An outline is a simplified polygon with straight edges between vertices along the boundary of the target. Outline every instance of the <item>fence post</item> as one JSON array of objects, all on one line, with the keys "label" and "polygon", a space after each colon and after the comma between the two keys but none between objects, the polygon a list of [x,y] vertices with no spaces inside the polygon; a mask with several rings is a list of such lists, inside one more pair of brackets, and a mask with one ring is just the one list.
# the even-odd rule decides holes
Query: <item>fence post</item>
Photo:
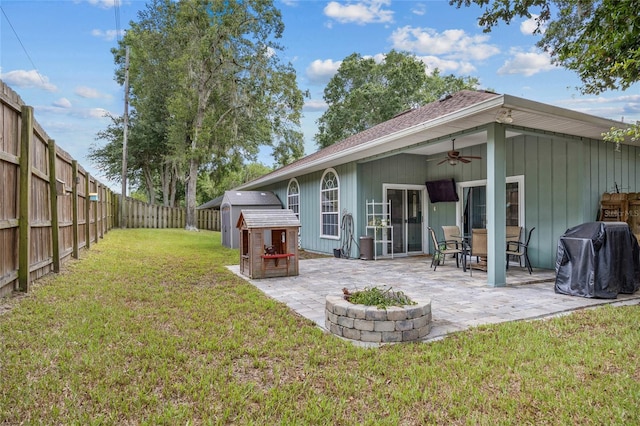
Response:
[{"label": "fence post", "polygon": [[95,188],[98,199],[95,203],[93,207],[95,226],[95,242],[98,243],[100,237],[102,237],[100,227],[100,219],[99,221],[101,210],[101,201],[100,185],[96,179],[95,184]]},{"label": "fence post", "polygon": [[90,248],[91,243],[90,238],[91,219],[90,214],[90,201],[89,196],[91,175],[86,171],[85,192],[85,247],[88,251]]},{"label": "fence post", "polygon": [[56,274],[60,272],[60,259],[59,236],[58,200],[58,198],[56,164],[56,157],[57,157],[55,140],[49,138],[48,142],[49,156],[49,181],[51,221],[51,230],[53,265],[53,270]]},{"label": "fence post", "polygon": [[72,256],[78,260],[79,255],[79,251],[78,247],[80,244],[78,240],[81,237],[79,236],[80,230],[80,225],[78,222],[78,185],[80,182],[80,176],[78,176],[78,160],[71,160],[71,173],[73,182],[71,182],[71,195],[73,198],[72,206],[73,212],[73,251]]},{"label": "fence post", "polygon": [[18,267],[18,290],[24,292],[28,292],[30,285],[30,237],[31,219],[30,221],[31,187],[32,176],[31,167],[31,148],[33,136],[33,124],[34,117],[33,108],[29,106],[21,106],[21,118],[22,122],[21,131],[21,143],[19,164],[20,172],[19,240]]}]

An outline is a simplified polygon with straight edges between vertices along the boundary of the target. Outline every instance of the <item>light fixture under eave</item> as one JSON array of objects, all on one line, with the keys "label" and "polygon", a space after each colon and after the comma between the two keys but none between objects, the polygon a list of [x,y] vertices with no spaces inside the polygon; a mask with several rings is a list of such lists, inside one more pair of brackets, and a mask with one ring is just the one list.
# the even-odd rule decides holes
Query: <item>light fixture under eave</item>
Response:
[{"label": "light fixture under eave", "polygon": [[498,111],[498,112],[495,119],[496,122],[504,124],[509,124],[513,123],[512,113],[512,109],[507,109],[503,108]]}]

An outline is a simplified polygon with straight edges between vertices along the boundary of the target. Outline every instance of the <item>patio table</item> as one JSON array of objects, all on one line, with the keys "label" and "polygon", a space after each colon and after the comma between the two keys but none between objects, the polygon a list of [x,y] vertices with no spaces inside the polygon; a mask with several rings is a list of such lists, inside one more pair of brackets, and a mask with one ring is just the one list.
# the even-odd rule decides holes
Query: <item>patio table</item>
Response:
[{"label": "patio table", "polygon": [[[452,237],[460,239],[462,246],[462,258],[463,272],[467,273],[466,272],[467,268],[467,256],[471,254],[471,240],[472,234],[465,234],[461,235],[452,235]],[[521,236],[517,235],[506,235],[506,240],[511,241]],[[486,261],[486,257],[480,255],[480,258]],[[471,268],[471,265],[468,267]]]}]

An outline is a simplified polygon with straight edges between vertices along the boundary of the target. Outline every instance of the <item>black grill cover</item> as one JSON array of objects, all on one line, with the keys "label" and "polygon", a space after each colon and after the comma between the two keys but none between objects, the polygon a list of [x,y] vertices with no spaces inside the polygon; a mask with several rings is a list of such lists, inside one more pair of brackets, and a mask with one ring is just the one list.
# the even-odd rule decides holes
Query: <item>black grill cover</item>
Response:
[{"label": "black grill cover", "polygon": [[640,250],[636,237],[625,222],[590,222],[568,229],[558,242],[558,247],[556,263],[556,273],[555,292],[563,294],[594,298],[616,298],[618,293],[631,294],[637,291],[640,287]]}]

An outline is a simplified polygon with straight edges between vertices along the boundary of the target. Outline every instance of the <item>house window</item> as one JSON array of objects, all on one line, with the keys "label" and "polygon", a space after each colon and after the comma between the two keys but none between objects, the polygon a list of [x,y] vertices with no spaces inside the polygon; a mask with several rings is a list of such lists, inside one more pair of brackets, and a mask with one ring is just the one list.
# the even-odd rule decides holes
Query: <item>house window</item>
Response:
[{"label": "house window", "polygon": [[299,219],[299,207],[300,200],[299,187],[298,183],[296,179],[292,179],[289,183],[287,194],[287,207],[293,211]]},{"label": "house window", "polygon": [[321,237],[339,238],[339,182],[337,174],[333,169],[329,169],[324,174],[321,181]]}]

